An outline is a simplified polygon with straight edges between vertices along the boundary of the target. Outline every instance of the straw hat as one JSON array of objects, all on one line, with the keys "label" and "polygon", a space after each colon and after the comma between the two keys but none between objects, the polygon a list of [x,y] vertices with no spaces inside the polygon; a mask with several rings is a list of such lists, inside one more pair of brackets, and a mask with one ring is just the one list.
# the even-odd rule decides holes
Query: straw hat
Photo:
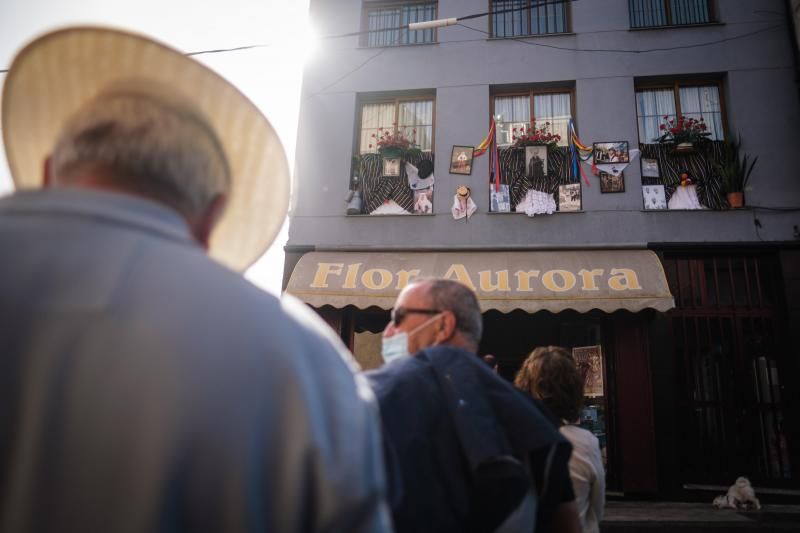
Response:
[{"label": "straw hat", "polygon": [[196,61],[169,47],[145,37],[119,30],[99,27],[71,27],[46,34],[26,46],[15,58],[6,77],[2,97],[2,125],[5,148],[12,175],[17,188],[33,188],[42,186],[42,164],[52,149],[63,124],[80,106],[110,84],[132,78],[152,80],[169,86],[186,98],[205,115],[223,145],[231,170],[231,189],[227,207],[211,237],[210,255],[235,270],[244,270],[262,255],[275,237],[287,213],[289,197],[289,172],[285,153],[274,129],[256,106],[228,81]]}]

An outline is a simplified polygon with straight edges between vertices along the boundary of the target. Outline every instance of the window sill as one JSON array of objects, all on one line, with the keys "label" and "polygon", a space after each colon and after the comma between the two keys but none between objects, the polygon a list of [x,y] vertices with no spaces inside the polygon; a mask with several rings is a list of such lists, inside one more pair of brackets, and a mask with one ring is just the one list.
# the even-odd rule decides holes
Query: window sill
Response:
[{"label": "window sill", "polygon": [[401,214],[388,213],[386,214],[380,214],[376,215],[370,214],[345,214],[346,217],[351,218],[369,218],[396,217],[431,217],[437,215],[434,213],[417,214],[413,213]]},{"label": "window sill", "polygon": [[[485,214],[492,215],[519,215],[528,216],[523,212],[492,212],[490,211]],[[554,211],[551,215],[562,214],[568,214],[585,213],[588,211],[582,210],[578,210],[574,211]],[[538,214],[531,218],[542,216],[550,216],[545,213],[541,213],[543,214]]]},{"label": "window sill", "polygon": [[438,45],[439,43],[437,40],[436,42],[422,43],[412,43],[404,44],[384,45],[375,46],[363,45],[359,45],[357,49],[373,50],[382,49],[401,48],[418,47],[422,47],[434,45]]},{"label": "window sill", "polygon": [[661,30],[673,29],[690,28],[702,28],[719,26],[723,26],[726,24],[722,22],[710,22],[706,23],[689,24],[677,25],[654,26],[640,27],[633,27],[629,28],[629,31],[636,32],[640,31]]},{"label": "window sill", "polygon": [[577,34],[574,32],[561,32],[555,33],[535,34],[514,36],[502,37],[494,37],[492,36],[487,38],[488,41],[504,41],[526,39],[531,39],[543,37],[575,36]]}]

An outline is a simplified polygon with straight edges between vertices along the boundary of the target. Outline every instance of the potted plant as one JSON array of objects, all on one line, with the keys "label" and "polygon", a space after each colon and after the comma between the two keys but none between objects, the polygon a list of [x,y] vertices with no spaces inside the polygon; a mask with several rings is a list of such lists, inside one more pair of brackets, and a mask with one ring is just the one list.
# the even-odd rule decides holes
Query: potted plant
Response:
[{"label": "potted plant", "polygon": [[731,208],[741,208],[744,204],[744,191],[750,178],[753,169],[758,159],[758,155],[751,160],[747,154],[740,155],[741,149],[741,139],[739,135],[736,141],[726,142],[723,145],[720,162],[715,166],[722,179],[724,187],[726,191],[728,203]]},{"label": "potted plant", "polygon": [[655,140],[661,144],[669,143],[674,144],[676,151],[681,152],[693,151],[695,143],[705,140],[712,135],[702,117],[698,119],[682,116],[675,118],[671,118],[666,114],[662,119],[659,129],[663,134]]},{"label": "potted plant", "polygon": [[[416,143],[416,130],[413,128],[411,137],[401,130],[391,131],[388,129],[379,128],[379,134],[372,134],[378,152],[382,158],[383,166],[383,175],[396,177],[400,175],[400,166],[402,161],[414,158],[418,158],[421,154],[421,150]],[[369,148],[374,147],[370,143]]]},{"label": "potted plant", "polygon": [[555,147],[561,139],[561,135],[549,132],[550,122],[546,122],[541,128],[537,128],[535,121],[532,125],[524,126],[517,128],[513,128],[512,133],[513,147],[518,148],[529,146],[538,146],[545,145],[550,148]]}]

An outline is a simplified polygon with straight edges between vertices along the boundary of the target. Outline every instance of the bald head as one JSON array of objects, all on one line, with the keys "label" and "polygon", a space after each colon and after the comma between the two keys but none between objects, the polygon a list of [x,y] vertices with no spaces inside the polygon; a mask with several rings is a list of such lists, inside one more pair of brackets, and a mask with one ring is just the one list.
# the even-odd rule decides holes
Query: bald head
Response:
[{"label": "bald head", "polygon": [[109,87],[84,105],[65,123],[49,161],[49,181],[51,185],[94,186],[101,185],[149,197],[173,207],[185,217],[191,218],[202,214],[218,197],[227,195],[230,187],[230,170],[222,146],[213,129],[204,116],[168,87],[148,81],[132,80]]}]

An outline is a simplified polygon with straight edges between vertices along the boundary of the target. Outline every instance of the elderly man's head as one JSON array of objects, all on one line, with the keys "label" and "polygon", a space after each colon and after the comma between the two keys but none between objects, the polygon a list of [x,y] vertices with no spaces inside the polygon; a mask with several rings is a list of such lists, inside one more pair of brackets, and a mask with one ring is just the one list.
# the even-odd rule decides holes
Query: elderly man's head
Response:
[{"label": "elderly man's head", "polygon": [[132,81],[108,88],[79,109],[65,124],[49,159],[45,172],[45,182],[50,186],[73,186],[115,190],[156,200],[171,207],[182,215],[196,239],[207,246],[211,230],[221,212],[230,188],[230,169],[220,141],[204,116],[168,88],[151,83]]},{"label": "elderly man's head", "polygon": [[413,354],[426,347],[443,344],[463,348],[476,353],[482,334],[482,315],[475,293],[463,284],[454,281],[441,279],[421,279],[413,282],[404,288],[398,297],[392,313],[392,320],[383,332],[384,343],[397,336],[401,339],[407,337],[407,352]]}]

